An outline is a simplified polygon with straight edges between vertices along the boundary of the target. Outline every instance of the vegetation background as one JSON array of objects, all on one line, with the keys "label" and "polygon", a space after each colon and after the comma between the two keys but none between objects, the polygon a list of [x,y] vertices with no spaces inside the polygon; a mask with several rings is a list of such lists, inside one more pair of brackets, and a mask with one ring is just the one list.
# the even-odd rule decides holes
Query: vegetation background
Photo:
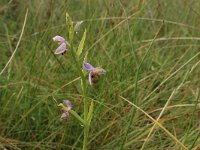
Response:
[{"label": "vegetation background", "polygon": [[[108,73],[100,79],[98,85],[89,88],[88,95],[88,100],[95,102],[95,109],[90,131],[88,148],[92,150],[107,150],[123,148],[125,150],[133,149],[162,150],[177,150],[182,148],[175,139],[170,136],[171,134],[180,142],[189,149],[198,150],[200,141],[200,133],[198,115],[198,111],[200,80],[200,0],[194,0],[77,0],[59,1],[47,0],[0,0],[0,128],[0,149],[77,149],[81,149],[83,140],[83,128],[77,120],[72,117],[67,121],[60,121],[61,110],[56,105],[66,99],[70,99],[73,104],[73,109],[81,115],[83,114],[83,104],[80,86],[80,80],[68,51],[65,56],[53,54],[57,46],[51,39],[56,35],[67,37],[68,32],[65,23],[65,15],[67,11],[74,21],[84,20],[80,31],[77,35],[77,45],[86,27],[87,35],[84,51],[88,50],[88,62],[94,65],[103,67]],[[134,104],[158,121],[169,133],[157,126],[149,117],[134,106]],[[23,32],[22,27],[25,21],[25,15],[28,8],[27,20]],[[13,56],[7,68],[2,70],[11,57]],[[23,34],[21,40],[19,34]]]}]

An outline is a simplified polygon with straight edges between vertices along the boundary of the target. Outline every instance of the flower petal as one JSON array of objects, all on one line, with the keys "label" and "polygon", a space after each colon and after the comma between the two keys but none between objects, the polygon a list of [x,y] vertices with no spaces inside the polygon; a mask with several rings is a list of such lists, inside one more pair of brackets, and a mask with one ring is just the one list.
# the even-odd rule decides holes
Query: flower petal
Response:
[{"label": "flower petal", "polygon": [[91,73],[92,75],[91,71],[89,74],[89,78],[88,79],[91,86],[92,84],[92,80]]},{"label": "flower petal", "polygon": [[56,54],[60,54],[65,52],[67,50],[66,47],[66,43],[62,43],[56,50],[54,53]]},{"label": "flower petal", "polygon": [[64,112],[61,116],[61,119],[67,120],[69,117],[69,113],[68,112]]},{"label": "flower petal", "polygon": [[72,107],[72,105],[70,101],[69,100],[65,100],[63,101],[65,106],[67,106],[68,110],[69,111]]},{"label": "flower petal", "polygon": [[97,67],[93,69],[93,72],[99,75],[106,74],[106,72],[103,68],[99,67]]},{"label": "flower petal", "polygon": [[97,74],[99,75],[106,74],[106,71],[105,70],[101,68],[101,71]]},{"label": "flower petal", "polygon": [[65,42],[65,40],[63,37],[59,36],[56,36],[52,38],[54,39],[52,40],[63,43]]},{"label": "flower petal", "polygon": [[79,23],[78,21],[74,27],[74,31],[77,33],[80,29],[81,25],[83,22],[84,21],[79,21]]},{"label": "flower petal", "polygon": [[83,65],[84,69],[88,70],[86,71],[91,71],[95,69],[92,65],[88,63],[84,63]]}]

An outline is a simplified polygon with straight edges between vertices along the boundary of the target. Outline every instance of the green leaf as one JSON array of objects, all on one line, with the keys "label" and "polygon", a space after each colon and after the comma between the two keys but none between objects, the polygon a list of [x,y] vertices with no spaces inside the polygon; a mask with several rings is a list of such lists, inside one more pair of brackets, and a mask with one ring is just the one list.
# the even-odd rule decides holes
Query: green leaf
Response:
[{"label": "green leaf", "polygon": [[73,110],[71,110],[73,109],[69,110],[69,113],[72,115],[84,125],[85,125],[85,123],[83,119]]},{"label": "green leaf", "polygon": [[90,105],[89,111],[87,119],[87,123],[89,127],[92,119],[94,107],[94,102],[92,101]]},{"label": "green leaf", "polygon": [[86,28],[85,30],[79,45],[78,47],[77,54],[78,59],[79,57],[82,52],[84,45],[84,44],[86,37]]},{"label": "green leaf", "polygon": [[66,12],[66,24],[70,26],[73,25],[73,22],[69,14]]},{"label": "green leaf", "polygon": [[88,51],[87,50],[83,61],[83,62],[87,62]]},{"label": "green leaf", "polygon": [[74,35],[74,31],[73,26],[72,24],[69,28],[69,38],[71,44],[73,41]]},{"label": "green leaf", "polygon": [[68,28],[69,36],[70,44],[73,40],[74,36],[74,31],[73,22],[69,14],[66,12],[66,24]]}]

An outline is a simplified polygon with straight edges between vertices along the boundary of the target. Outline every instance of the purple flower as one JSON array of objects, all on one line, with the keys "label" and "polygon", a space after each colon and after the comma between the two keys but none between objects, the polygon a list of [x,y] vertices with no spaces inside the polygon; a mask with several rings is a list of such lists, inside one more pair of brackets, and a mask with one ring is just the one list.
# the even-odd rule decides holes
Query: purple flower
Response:
[{"label": "purple flower", "polygon": [[93,67],[91,64],[87,63],[83,63],[84,70],[85,68],[88,72],[89,70],[89,82],[91,86],[93,83],[97,83],[100,75],[107,73],[106,72],[103,68],[99,67]]},{"label": "purple flower", "polygon": [[61,119],[67,120],[69,117],[69,111],[71,110],[72,106],[71,102],[68,100],[64,100],[63,103],[64,104],[63,107],[63,111],[64,111],[62,115],[61,114]]},{"label": "purple flower", "polygon": [[52,38],[54,39],[53,40],[59,43],[60,45],[59,46],[54,53],[57,54],[62,54],[62,55],[68,50],[67,47],[68,42],[62,37],[60,36],[56,36]]}]

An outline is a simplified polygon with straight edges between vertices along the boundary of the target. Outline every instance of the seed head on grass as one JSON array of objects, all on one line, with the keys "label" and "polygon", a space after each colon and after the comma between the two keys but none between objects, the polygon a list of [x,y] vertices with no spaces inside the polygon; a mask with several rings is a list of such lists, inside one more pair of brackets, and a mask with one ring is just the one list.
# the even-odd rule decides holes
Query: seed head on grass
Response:
[{"label": "seed head on grass", "polygon": [[106,73],[106,72],[103,68],[99,67],[93,67],[91,64],[87,63],[83,63],[83,65],[84,69],[88,71],[89,73],[89,78],[88,76],[89,80],[88,78],[90,85],[97,83],[100,76],[101,75]]},{"label": "seed head on grass", "polygon": [[59,43],[60,45],[59,46],[54,53],[57,54],[62,54],[62,55],[68,50],[67,47],[68,42],[62,37],[57,35],[58,36],[53,37],[53,41],[55,41]]}]

